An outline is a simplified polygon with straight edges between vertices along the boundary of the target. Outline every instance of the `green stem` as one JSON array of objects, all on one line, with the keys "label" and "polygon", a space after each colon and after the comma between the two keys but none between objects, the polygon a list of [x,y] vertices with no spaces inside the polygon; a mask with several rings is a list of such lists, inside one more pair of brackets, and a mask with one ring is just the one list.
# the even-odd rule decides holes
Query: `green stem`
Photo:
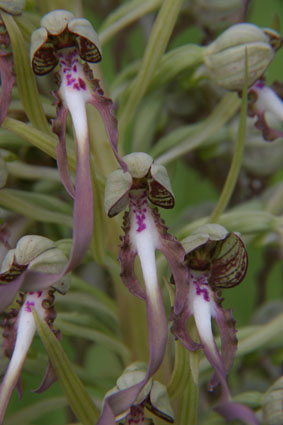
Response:
[{"label": "green stem", "polygon": [[182,156],[192,150],[200,146],[205,141],[219,131],[236,113],[239,107],[239,100],[236,94],[232,93],[228,93],[219,103],[210,116],[203,122],[201,126],[197,125],[195,130],[184,141],[157,158],[155,162],[165,165]]},{"label": "green stem", "polygon": [[246,132],[247,103],[247,88],[248,80],[247,59],[246,61],[246,69],[245,82],[244,84],[242,101],[239,124],[237,141],[236,142],[235,149],[232,161],[229,172],[227,177],[221,194],[217,204],[210,217],[210,222],[214,223],[218,221],[219,218],[226,208],[229,202],[234,190],[238,177],[241,167],[245,144]]},{"label": "green stem", "polygon": [[119,130],[121,139],[124,144],[125,132],[135,113],[137,107],[150,83],[151,79],[166,48],[183,2],[183,0],[165,0],[163,3],[153,27],[142,61],[141,65],[132,90],[128,100],[120,115],[120,125]]},{"label": "green stem", "polygon": [[167,389],[170,399],[175,399],[179,394],[183,392],[186,387],[189,377],[188,359],[186,350],[179,341],[175,341],[175,356],[174,367],[169,384],[168,385]]}]

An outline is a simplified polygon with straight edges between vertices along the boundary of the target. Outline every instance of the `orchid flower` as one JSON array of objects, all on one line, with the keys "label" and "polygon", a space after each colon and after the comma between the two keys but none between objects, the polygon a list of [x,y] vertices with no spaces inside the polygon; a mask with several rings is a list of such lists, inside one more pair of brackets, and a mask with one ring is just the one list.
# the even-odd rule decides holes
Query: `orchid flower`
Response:
[{"label": "orchid flower", "polygon": [[[271,128],[266,118],[266,114],[269,114],[282,124],[283,122],[283,112],[282,89],[280,83],[274,83],[273,88],[266,86],[263,80],[258,80],[249,90],[249,101],[248,114],[252,117],[256,116],[257,120],[255,123],[255,127],[261,131],[264,139],[268,141],[272,141],[278,138],[283,138],[283,131],[275,128]],[[277,91],[281,91],[281,98],[277,93]]]},{"label": "orchid flower", "polygon": [[63,252],[56,247],[55,243],[47,238],[35,235],[29,235],[21,238],[18,242],[15,249],[9,250],[3,261],[0,273],[0,312],[3,311],[11,305],[18,291],[29,292],[48,290],[51,286],[63,293],[68,289],[68,278],[64,277],[67,260]]},{"label": "orchid flower", "polygon": [[[132,153],[123,158],[129,170],[125,172],[120,168],[109,175],[105,189],[105,209],[109,217],[113,217],[129,205],[129,211],[124,214],[124,236],[120,247],[119,258],[122,270],[121,277],[124,283],[133,294],[146,302],[149,331],[150,356],[147,371],[144,378],[138,383],[132,386],[106,398],[102,415],[99,421],[99,425],[109,424],[115,424],[115,417],[128,410],[134,403],[140,391],[159,367],[162,361],[166,346],[168,333],[166,316],[163,304],[161,291],[158,281],[155,253],[156,250],[160,250],[166,258],[173,274],[178,283],[177,310],[181,311],[184,301],[182,290],[183,284],[186,280],[187,272],[183,262],[185,251],[179,242],[172,236],[168,232],[156,209],[150,208],[149,201],[158,206],[171,209],[174,205],[174,197],[166,170],[163,166],[153,163],[153,159],[145,153]],[[139,284],[134,271],[134,263],[137,255],[140,260],[144,283],[144,288]]]},{"label": "orchid flower", "polygon": [[[97,35],[87,19],[76,19],[70,11],[56,10],[45,15],[41,21],[41,28],[33,32],[31,42],[31,59],[34,72],[38,75],[44,75],[50,72],[59,64],[59,76],[60,85],[59,89],[55,94],[57,101],[57,116],[53,123],[53,131],[58,135],[59,143],[56,150],[58,166],[62,181],[67,191],[74,199],[74,224],[73,245],[68,268],[70,270],[80,264],[91,241],[93,230],[93,194],[89,161],[90,157],[89,134],[86,109],[86,104],[90,103],[98,110],[104,122],[113,151],[122,168],[126,167],[118,154],[117,148],[118,140],[117,121],[113,113],[113,104],[111,100],[105,97],[97,79],[94,79],[87,62],[95,63],[101,61],[101,49]],[[67,114],[69,110],[71,115],[76,137],[77,163],[75,189],[69,174],[65,135]]]},{"label": "orchid flower", "polygon": [[[16,289],[20,289],[19,309],[12,308],[10,312],[4,314],[4,354],[10,358],[10,360],[7,370],[0,386],[0,423],[2,423],[13,389],[17,387],[20,397],[22,393],[20,376],[23,366],[34,336],[36,329],[35,321],[32,312],[32,307],[36,310],[40,317],[46,321],[51,328],[56,316],[55,310],[53,306],[55,289],[60,288],[60,292],[66,291],[66,286],[59,285],[47,288],[42,291],[42,282],[39,273],[47,273],[47,270],[52,273],[58,273],[65,265],[67,261],[66,257],[60,250],[55,247],[54,243],[46,238],[37,236],[25,236],[18,243],[15,249],[8,252],[3,262],[0,276],[1,282],[1,289],[4,287],[7,293],[12,283],[11,293],[14,294],[14,287],[13,283],[15,276],[27,274],[31,270],[35,271],[38,279],[33,281],[28,279],[21,280],[22,285]],[[36,392],[41,392],[47,389],[55,380],[55,375],[50,363],[49,363],[43,380]],[[1,298],[1,307],[3,307],[3,302]],[[54,332],[57,337],[59,332]]]},{"label": "orchid flower", "polygon": [[[125,412],[124,412],[116,418],[118,422],[122,421],[127,425],[135,424],[138,425],[153,425],[153,420],[146,418],[145,408],[152,413],[170,423],[174,423],[174,416],[167,392],[166,387],[157,381],[150,378],[136,399],[134,404]],[[143,380],[146,374],[146,364],[139,362],[135,362],[126,368],[116,382],[116,386],[107,393],[106,397],[132,387],[133,386]]]},{"label": "orchid flower", "polygon": [[[231,310],[224,310],[221,305],[222,299],[219,289],[233,287],[241,282],[245,275],[247,267],[247,253],[243,242],[237,234],[228,232],[220,225],[205,225],[198,229],[182,242],[186,251],[185,262],[188,268],[189,276],[187,283],[186,305],[180,314],[172,313],[173,326],[171,330],[175,338],[179,339],[183,346],[189,350],[194,351],[202,348],[208,360],[214,368],[215,373],[210,382],[208,387],[211,392],[218,383],[221,383],[222,393],[220,403],[214,408],[228,420],[235,419],[240,419],[251,425],[259,424],[253,412],[245,406],[232,402],[226,379],[226,375],[231,368],[237,347],[237,342],[235,324]],[[190,316],[194,317],[195,322],[199,337],[200,343],[195,342],[190,336],[187,329],[187,321]],[[221,339],[221,355],[219,352],[214,339],[211,321],[213,317],[219,328]]]}]

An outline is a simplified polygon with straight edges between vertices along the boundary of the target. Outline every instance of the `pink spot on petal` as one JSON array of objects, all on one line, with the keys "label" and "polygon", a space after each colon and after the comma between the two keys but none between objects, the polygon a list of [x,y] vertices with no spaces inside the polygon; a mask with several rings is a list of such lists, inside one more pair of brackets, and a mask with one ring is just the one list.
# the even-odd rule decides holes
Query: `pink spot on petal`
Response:
[{"label": "pink spot on petal", "polygon": [[86,85],[85,81],[84,81],[80,78],[79,77],[78,81],[81,89],[86,90]]},{"label": "pink spot on petal", "polygon": [[34,307],[35,306],[34,302],[28,301],[26,302],[25,311],[32,313],[30,312],[32,312],[31,307]]},{"label": "pink spot on petal", "polygon": [[75,65],[73,65],[72,70],[75,72],[77,72],[77,66]]}]

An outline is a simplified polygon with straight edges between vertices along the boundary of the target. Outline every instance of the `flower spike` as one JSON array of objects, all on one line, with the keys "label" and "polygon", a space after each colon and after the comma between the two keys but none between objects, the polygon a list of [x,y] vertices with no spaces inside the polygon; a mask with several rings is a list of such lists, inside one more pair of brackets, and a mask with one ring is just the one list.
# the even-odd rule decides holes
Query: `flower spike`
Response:
[{"label": "flower spike", "polygon": [[[125,173],[121,170],[114,171],[108,178],[105,189],[105,209],[109,217],[113,217],[129,205],[129,211],[124,214],[124,235],[120,249],[119,258],[122,270],[121,277],[124,283],[133,294],[146,301],[149,330],[149,336],[150,356],[147,370],[144,377],[137,383],[106,398],[103,411],[98,425],[115,424],[115,417],[131,408],[135,403],[140,392],[160,366],[165,352],[168,333],[166,316],[163,304],[161,291],[158,281],[155,253],[157,249],[164,254],[171,268],[176,280],[180,285],[186,280],[187,272],[183,262],[185,251],[179,242],[169,234],[156,209],[150,208],[149,201],[156,205],[171,209],[174,205],[174,197],[166,170],[163,166],[153,163],[153,159],[149,155],[140,152],[128,155],[123,158],[129,170]],[[140,285],[134,273],[134,262],[137,255],[140,260],[145,288]]]},{"label": "flower spike", "polygon": [[[213,366],[215,373],[211,380],[208,387],[210,391],[220,382],[222,390],[221,400],[215,409],[227,419],[241,419],[252,425],[258,424],[257,420],[252,411],[246,407],[232,402],[226,379],[226,375],[232,366],[237,346],[235,323],[231,310],[224,310],[221,305],[222,301],[220,297],[219,289],[232,287],[238,285],[244,278],[247,267],[247,255],[245,247],[239,236],[234,233],[228,233],[221,225],[203,225],[182,242],[187,252],[185,260],[189,273],[189,278],[187,282],[187,293],[185,306],[180,314],[172,313],[173,325],[171,329],[173,334],[182,344],[186,349],[194,351],[202,347],[208,360]],[[194,316],[195,323],[199,334],[200,344],[192,340],[187,329],[187,321],[190,316]],[[219,352],[214,339],[211,322],[213,316],[219,328],[221,339],[221,355]]]}]

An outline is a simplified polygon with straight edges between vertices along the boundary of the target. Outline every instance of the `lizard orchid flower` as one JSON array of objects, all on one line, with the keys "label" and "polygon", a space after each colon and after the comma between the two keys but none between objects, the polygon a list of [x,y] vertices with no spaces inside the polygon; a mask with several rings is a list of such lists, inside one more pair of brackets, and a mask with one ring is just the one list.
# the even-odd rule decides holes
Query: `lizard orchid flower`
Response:
[{"label": "lizard orchid flower", "polygon": [[18,242],[15,249],[9,250],[3,261],[0,273],[0,313],[11,305],[18,291],[28,292],[41,291],[46,290],[52,286],[62,292],[64,292],[68,289],[66,285],[67,278],[63,278],[67,261],[66,257],[62,251],[56,247],[55,243],[47,238],[35,235],[29,235],[21,238]]},{"label": "lizard orchid flower", "polygon": [[[263,80],[258,80],[249,90],[249,95],[248,114],[252,117],[256,116],[257,120],[255,123],[255,127],[261,131],[264,139],[268,141],[272,141],[278,138],[283,138],[283,130],[270,127],[266,115],[268,114],[279,122],[282,127],[283,117],[282,84],[275,82],[272,87],[266,86]],[[281,91],[281,97],[276,93]]]},{"label": "lizard orchid flower", "polygon": [[[55,95],[57,102],[57,116],[53,123],[53,131],[58,135],[59,143],[56,150],[58,166],[62,181],[67,191],[74,199],[74,226],[73,245],[69,263],[69,269],[73,268],[80,264],[89,246],[93,231],[93,194],[90,169],[90,157],[89,134],[86,108],[86,104],[92,104],[99,112],[103,120],[114,153],[121,166],[125,169],[125,165],[119,156],[117,150],[118,139],[117,122],[113,112],[113,104],[111,100],[105,97],[97,79],[94,79],[87,62],[96,63],[101,60],[101,49],[97,35],[87,19],[76,19],[70,11],[56,10],[45,15],[41,21],[41,27],[33,32],[31,42],[31,59],[33,71],[38,75],[44,75],[52,71],[59,63],[59,73],[57,74],[59,82],[59,88]],[[69,174],[66,145],[66,122],[68,111],[71,115],[76,138],[77,163],[75,189]]]},{"label": "lizard orchid flower", "polygon": [[[220,382],[222,389],[222,394],[220,402],[215,409],[228,420],[239,418],[252,425],[258,424],[256,417],[251,410],[240,404],[232,402],[226,379],[226,375],[231,368],[237,347],[237,342],[235,324],[231,310],[224,310],[221,305],[222,301],[220,290],[233,287],[239,284],[245,276],[247,265],[247,253],[243,242],[237,234],[228,232],[221,225],[205,225],[198,229],[182,242],[186,251],[185,262],[188,268],[189,276],[187,288],[186,304],[180,314],[172,313],[173,325],[171,329],[174,336],[179,339],[183,346],[189,350],[194,351],[202,348],[208,360],[214,368],[215,373],[209,384],[210,392]],[[195,322],[199,337],[200,343],[195,342],[190,336],[187,327],[187,321],[190,316],[194,317]],[[219,328],[221,340],[221,355],[219,352],[214,339],[211,321],[213,317]]]},{"label": "lizard orchid flower", "polygon": [[[140,391],[159,367],[162,361],[167,343],[168,331],[166,316],[163,304],[161,291],[158,281],[155,253],[158,249],[164,254],[178,285],[177,304],[177,310],[181,311],[183,304],[182,284],[186,281],[187,271],[183,261],[185,252],[181,244],[172,236],[168,232],[158,213],[157,208],[152,209],[149,203],[166,208],[172,208],[174,204],[174,198],[166,169],[162,166],[154,163],[152,158],[144,153],[132,153],[123,158],[128,168],[127,173],[119,169],[110,174],[107,180],[105,191],[105,209],[109,217],[113,217],[129,205],[129,211],[124,214],[124,230],[125,234],[122,238],[119,255],[122,270],[121,278],[132,294],[146,301],[149,332],[149,338],[150,356],[147,370],[144,378],[138,383],[132,386],[106,398],[102,415],[98,425],[115,424],[115,417],[126,411],[133,405]],[[140,285],[134,271],[135,256],[139,257],[143,275],[144,287]]]},{"label": "lizard orchid flower", "polygon": [[[3,262],[0,276],[1,282],[1,294],[6,294],[11,288],[10,295],[15,293],[14,281],[18,280],[22,285],[16,286],[16,290],[20,289],[19,309],[13,308],[8,312],[3,313],[4,317],[3,325],[4,329],[3,333],[4,341],[4,354],[11,359],[0,387],[0,423],[2,423],[13,389],[16,387],[21,397],[22,392],[20,376],[23,366],[34,336],[36,329],[35,321],[32,312],[32,307],[36,310],[40,317],[46,321],[51,328],[56,316],[55,310],[53,306],[54,298],[53,294],[56,286],[42,290],[43,285],[41,280],[38,276],[39,273],[46,273],[47,269],[52,273],[58,273],[65,265],[67,261],[65,256],[51,241],[46,238],[35,236],[25,236],[19,241],[15,250],[10,250],[7,254]],[[35,392],[41,392],[47,389],[55,380],[55,375],[50,362],[41,384]],[[28,270],[36,272],[33,277],[37,276],[37,280],[33,281],[27,278],[19,281],[16,276],[25,274],[28,278]],[[67,289],[61,285],[60,292]],[[56,336],[60,336],[59,332],[55,331]],[[3,307],[3,303],[1,298],[1,307]]]}]

